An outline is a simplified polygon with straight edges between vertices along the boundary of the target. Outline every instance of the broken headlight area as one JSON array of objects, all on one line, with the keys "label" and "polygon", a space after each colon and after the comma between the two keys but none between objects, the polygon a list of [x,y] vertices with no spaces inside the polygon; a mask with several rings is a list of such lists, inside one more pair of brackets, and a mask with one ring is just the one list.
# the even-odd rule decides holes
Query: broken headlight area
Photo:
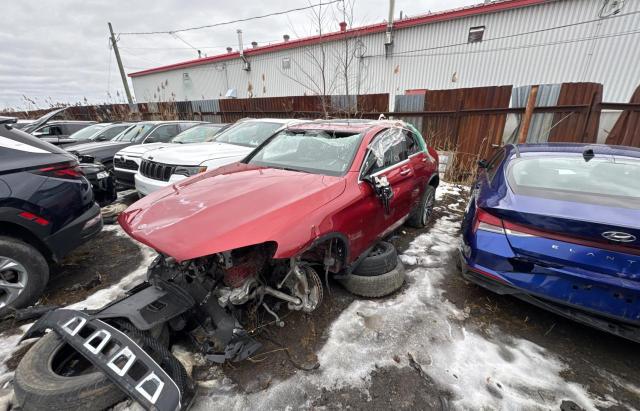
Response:
[{"label": "broken headlight area", "polygon": [[[187,408],[193,396],[193,382],[187,377],[183,366],[173,356],[168,347],[170,339],[187,339],[209,362],[241,361],[250,357],[262,347],[254,338],[259,330],[270,324],[286,326],[278,313],[282,308],[310,312],[318,308],[322,300],[322,284],[314,268],[323,256],[318,247],[292,259],[274,259],[275,243],[265,243],[180,262],[166,255],[158,255],[148,268],[147,281],[131,289],[127,295],[96,311],[55,310],[47,313],[26,333],[25,338],[41,336],[47,328],[53,330],[80,355],[96,367],[122,391],[148,409],[175,411]],[[37,355],[54,355],[43,350]],[[333,255],[338,256],[339,252],[334,246]],[[332,262],[338,265],[332,256]],[[136,369],[144,370],[132,373]]]},{"label": "broken headlight area", "polygon": [[187,177],[189,177],[206,171],[208,167],[204,166],[177,166],[173,172],[173,174],[180,175]]},{"label": "broken headlight area", "polygon": [[[145,310],[152,306],[156,313],[166,312],[166,319],[174,331],[190,331],[208,360],[216,362],[245,360],[261,347],[244,328],[255,329],[261,326],[258,322],[256,312],[261,309],[276,325],[285,326],[277,312],[284,306],[290,310],[313,311],[320,305],[322,298],[322,286],[319,276],[312,267],[296,259],[276,260],[271,258],[275,250],[275,243],[264,243],[178,263],[174,258],[159,255],[148,269],[148,282],[150,286],[174,294],[184,293],[185,297],[176,300],[192,300],[191,308],[171,309],[176,304],[166,299],[146,306]],[[147,313],[145,318],[154,318],[153,314]],[[145,297],[149,302],[153,298]]]}]

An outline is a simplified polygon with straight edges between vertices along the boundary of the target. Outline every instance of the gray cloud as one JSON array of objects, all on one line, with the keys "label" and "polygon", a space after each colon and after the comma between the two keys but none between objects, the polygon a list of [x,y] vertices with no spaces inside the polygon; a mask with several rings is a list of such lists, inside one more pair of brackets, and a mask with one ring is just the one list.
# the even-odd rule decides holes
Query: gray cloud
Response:
[{"label": "gray cloud", "polygon": [[[86,101],[93,103],[124,101],[123,90],[113,52],[109,49],[107,22],[111,21],[116,32],[169,30],[243,18],[308,5],[306,0],[273,0],[266,2],[192,0],[188,2],[176,0],[103,1],[71,0],[48,1],[36,0],[22,0],[3,3],[3,29],[0,36],[0,110],[9,107],[19,109],[35,108],[23,96],[35,101],[37,107],[47,107],[51,102],[72,103]],[[310,11],[302,11],[283,16],[273,17],[209,29],[179,33],[180,37],[209,55],[224,53],[227,46],[237,48],[236,29],[242,29],[245,43],[256,41],[261,44],[280,40],[285,33],[295,37],[314,34]],[[195,58],[197,54],[184,43],[168,34],[149,36],[119,36],[119,45],[127,73]],[[405,15],[411,16],[477,3],[473,0],[397,0],[396,5],[396,16],[401,9]],[[387,15],[388,0],[355,0],[354,26],[383,21]],[[327,29],[337,30],[337,19],[328,17]]]}]

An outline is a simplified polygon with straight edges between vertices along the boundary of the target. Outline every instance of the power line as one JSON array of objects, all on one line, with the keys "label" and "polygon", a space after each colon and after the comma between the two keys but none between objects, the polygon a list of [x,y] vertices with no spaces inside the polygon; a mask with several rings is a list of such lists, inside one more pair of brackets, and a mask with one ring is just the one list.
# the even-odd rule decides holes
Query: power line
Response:
[{"label": "power line", "polygon": [[[186,50],[193,49],[190,47],[136,47],[120,46],[119,49],[132,50]],[[229,46],[229,43],[225,44],[204,46],[193,46],[200,50],[209,49],[221,49]],[[259,44],[266,45],[282,41],[281,39],[276,39],[274,40],[270,40],[259,42]],[[251,45],[251,43],[246,43],[242,46],[249,48]]]},{"label": "power line", "polygon": [[321,1],[317,4],[275,12],[263,15],[229,21],[216,23],[208,25],[199,26],[173,30],[163,31],[139,32],[121,32],[120,35],[143,35],[166,34],[173,34],[178,32],[182,32],[215,27],[254,20],[269,17],[286,14],[293,12],[300,11],[328,5],[340,2],[343,0],[333,0],[324,3]]},{"label": "power line", "polygon": [[[555,45],[575,43],[606,38],[625,36],[629,35],[640,34],[640,30],[633,30],[631,31],[615,33],[604,35],[579,38],[549,42],[524,45],[504,47],[490,49],[476,50],[468,50],[451,52],[407,55],[404,54],[398,55],[392,53],[391,56],[408,58],[423,57],[469,54],[476,54],[490,52],[524,49],[533,48],[550,45]],[[379,54],[377,55],[365,56],[365,58],[380,57],[387,56],[384,54]]]},{"label": "power line", "polygon": [[[496,37],[482,40],[482,43],[504,39],[512,38],[527,35],[540,33],[555,30],[602,21],[602,18],[594,19],[573,23],[541,29],[526,32],[518,33]],[[459,46],[468,45],[468,42],[463,42],[459,43],[455,43],[451,44],[418,49],[408,50],[399,52],[393,54],[397,55],[417,52],[420,51],[428,51]],[[640,10],[616,15],[608,18],[615,18],[638,14],[640,14]]]}]

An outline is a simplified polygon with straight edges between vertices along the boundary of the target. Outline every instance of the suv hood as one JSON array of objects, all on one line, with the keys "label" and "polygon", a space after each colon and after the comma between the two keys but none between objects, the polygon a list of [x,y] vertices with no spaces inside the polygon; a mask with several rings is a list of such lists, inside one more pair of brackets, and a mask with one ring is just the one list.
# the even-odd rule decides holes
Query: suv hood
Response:
[{"label": "suv hood", "polygon": [[[183,261],[245,246],[274,241],[279,245],[275,258],[287,257],[282,253],[297,246],[302,247],[314,237],[314,225],[305,224],[310,215],[316,210],[340,196],[344,192],[346,185],[344,178],[252,166],[240,162],[229,166],[195,176],[153,193],[135,203],[119,216],[119,223],[130,236],[162,253]],[[303,232],[303,237],[292,246],[293,231]]]},{"label": "suv hood", "polygon": [[22,131],[29,133],[33,132],[34,130],[43,125],[60,113],[66,110],[66,107],[64,107],[50,112],[42,116],[33,122],[24,127],[23,127]]},{"label": "suv hood", "polygon": [[172,143],[149,143],[147,144],[138,144],[131,146],[125,148],[117,153],[117,155],[125,155],[131,157],[140,157],[144,154],[149,151],[177,145]]},{"label": "suv hood", "polygon": [[241,157],[247,155],[253,151],[252,147],[241,146],[232,144],[213,142],[208,142],[204,143],[197,143],[182,145],[172,144],[170,147],[155,151],[144,153],[143,159],[150,159],[149,156],[153,157],[153,161],[158,163],[188,166],[196,166],[205,161],[225,158],[230,157]]}]

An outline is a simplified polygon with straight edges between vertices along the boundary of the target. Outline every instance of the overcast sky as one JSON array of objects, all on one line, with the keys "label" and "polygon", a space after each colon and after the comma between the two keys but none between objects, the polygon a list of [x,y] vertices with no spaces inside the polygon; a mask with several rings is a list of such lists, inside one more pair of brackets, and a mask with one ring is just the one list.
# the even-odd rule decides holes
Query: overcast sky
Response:
[{"label": "overcast sky", "polygon": [[[23,109],[48,106],[52,103],[74,103],[86,100],[90,103],[123,101],[123,90],[113,52],[109,47],[107,21],[112,22],[115,32],[165,31],[226,21],[307,6],[316,0],[272,0],[268,1],[234,0],[168,0],[104,1],[70,0],[45,1],[41,0],[16,0],[3,2],[3,19],[0,35],[0,110],[7,108]],[[181,33],[180,37],[209,55],[223,53],[228,45],[237,48],[236,29],[242,29],[246,45],[256,40],[259,44],[279,41],[285,33],[294,38],[314,34],[310,20],[311,12],[307,10],[231,25]],[[167,34],[145,36],[120,35],[118,43],[127,73],[195,58],[198,54],[183,42]],[[480,0],[396,0],[396,18],[402,9],[404,15],[413,16],[478,3]],[[354,26],[384,21],[388,13],[388,0],[354,0]],[[331,30],[338,30],[337,21],[331,17]]]}]

